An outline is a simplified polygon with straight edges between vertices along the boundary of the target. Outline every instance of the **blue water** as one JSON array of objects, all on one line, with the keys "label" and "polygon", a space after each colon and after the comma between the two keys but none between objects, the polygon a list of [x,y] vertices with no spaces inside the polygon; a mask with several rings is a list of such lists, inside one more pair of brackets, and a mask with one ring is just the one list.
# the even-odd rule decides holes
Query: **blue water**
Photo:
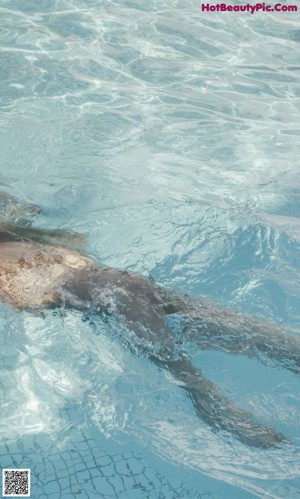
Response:
[{"label": "blue water", "polygon": [[[87,252],[105,264],[150,275],[163,285],[195,297],[204,296],[225,307],[252,314],[299,331],[300,322],[300,184],[299,163],[300,115],[300,34],[298,13],[202,13],[199,0],[68,0],[2,0],[0,8],[0,188],[43,209],[34,225],[49,228],[68,228],[88,235]],[[218,352],[194,352],[194,363],[244,409],[249,410],[261,421],[281,431],[292,442],[277,449],[253,449],[224,434],[214,432],[196,417],[190,400],[171,377],[142,357],[135,357],[118,342],[105,323],[92,326],[77,313],[20,314],[1,305],[0,327],[1,467],[32,468],[32,497],[39,498],[203,498],[207,499],[300,498],[300,386],[298,377],[276,366]]]}]

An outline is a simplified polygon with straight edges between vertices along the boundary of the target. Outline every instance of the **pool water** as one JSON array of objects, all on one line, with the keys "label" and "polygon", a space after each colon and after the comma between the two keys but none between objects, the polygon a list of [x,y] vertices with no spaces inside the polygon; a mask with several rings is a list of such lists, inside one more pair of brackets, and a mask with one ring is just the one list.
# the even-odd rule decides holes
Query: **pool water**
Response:
[{"label": "pool water", "polygon": [[[223,307],[254,315],[300,333],[300,183],[299,166],[300,104],[300,34],[298,13],[234,13],[202,12],[199,0],[103,0],[45,0],[37,1],[5,0],[1,2],[0,55],[0,188],[21,200],[40,206],[42,211],[33,223],[38,227],[70,229],[88,235],[86,252],[105,264],[151,276],[164,286],[193,297],[204,296]],[[231,356],[221,351],[200,351],[190,344],[193,362],[237,404],[255,415],[256,419],[282,432],[290,441],[276,449],[253,449],[227,434],[214,431],[197,417],[190,400],[170,374],[124,347],[106,321],[89,322],[77,311],[50,311],[40,315],[16,312],[1,304],[0,326],[1,468],[31,468],[32,497],[39,498],[201,498],[205,499],[300,498],[300,385],[298,376],[268,361],[259,362],[240,355]]]}]

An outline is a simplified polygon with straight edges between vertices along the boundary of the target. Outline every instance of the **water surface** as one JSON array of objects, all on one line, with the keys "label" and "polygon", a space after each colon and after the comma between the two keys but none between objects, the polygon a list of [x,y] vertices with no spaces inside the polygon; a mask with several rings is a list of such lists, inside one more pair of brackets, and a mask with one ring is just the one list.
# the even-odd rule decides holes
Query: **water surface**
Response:
[{"label": "water surface", "polygon": [[[106,264],[152,276],[163,285],[196,297],[205,296],[225,307],[249,313],[299,331],[300,317],[299,215],[300,34],[298,13],[202,13],[198,0],[139,1],[47,0],[35,1],[5,0],[0,5],[0,131],[1,189],[43,208],[35,225],[50,228],[69,228],[88,234],[87,252]],[[233,357],[220,352],[194,352],[194,363],[232,399],[263,422],[283,432],[292,443],[273,450],[253,449],[226,435],[215,433],[195,416],[191,403],[170,375],[122,347],[105,323],[93,327],[77,313],[48,313],[43,317],[17,313],[1,306],[1,334],[1,467],[31,467],[33,496],[40,498],[74,497],[183,498],[192,497],[238,499],[300,497],[299,378],[270,363],[263,365],[240,356]]]}]

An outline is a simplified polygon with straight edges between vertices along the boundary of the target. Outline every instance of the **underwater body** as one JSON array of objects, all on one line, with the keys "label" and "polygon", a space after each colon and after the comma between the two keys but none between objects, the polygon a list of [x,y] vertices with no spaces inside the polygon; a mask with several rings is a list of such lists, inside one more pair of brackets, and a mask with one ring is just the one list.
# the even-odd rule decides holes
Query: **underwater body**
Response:
[{"label": "underwater body", "polygon": [[[231,330],[245,319],[298,339],[299,325],[299,106],[299,38],[297,13],[255,14],[203,13],[197,1],[144,2],[76,0],[35,3],[11,0],[0,6],[3,27],[0,32],[1,80],[0,97],[1,189],[12,196],[2,200],[1,213],[15,225],[16,236],[40,251],[32,255],[42,271],[46,245],[76,251],[97,266],[129,273],[190,302],[207,304],[207,314],[231,323]],[[227,334],[199,339],[197,327],[193,329],[187,317],[170,313],[165,319],[177,344],[167,351],[178,359],[183,352],[195,370],[231,408],[249,415],[251,422],[272,431],[279,441],[273,446],[252,446],[228,428],[212,426],[213,417],[201,418],[192,393],[183,388],[187,382],[166,365],[165,349],[144,331],[142,336],[113,314],[114,301],[106,295],[106,315],[65,303],[48,309],[40,304],[33,310],[16,306],[1,296],[1,351],[0,390],[2,409],[0,467],[30,467],[34,497],[151,497],[277,498],[299,496],[299,380],[292,357],[269,357],[262,348],[240,354]],[[26,282],[31,261],[20,264]],[[33,206],[24,217],[24,204]],[[49,261],[62,260],[56,252]],[[211,349],[213,338],[220,344]],[[159,360],[150,360],[151,351]]]},{"label": "underwater body", "polygon": [[[70,308],[122,322],[126,327],[120,340],[132,346],[134,351],[145,354],[153,362],[167,369],[181,382],[181,386],[189,395],[200,418],[209,423],[211,427],[228,431],[245,443],[259,447],[272,447],[284,440],[283,435],[254,421],[251,415],[228,401],[214,384],[204,378],[200,370],[195,369],[185,351],[178,346],[191,340],[201,348],[218,348],[229,353],[242,354],[259,359],[261,353],[296,374],[300,374],[300,336],[286,333],[276,326],[258,321],[251,317],[239,316],[229,311],[221,310],[207,302],[189,299],[187,295],[181,296],[159,286],[152,281],[134,273],[100,266],[94,260],[71,248],[48,244],[51,237],[64,240],[64,232],[28,228],[26,218],[23,225],[16,225],[4,217],[4,223],[0,224],[0,294],[2,301],[20,310],[36,310],[57,307]],[[179,336],[167,322],[169,317],[182,320]],[[1,197],[9,207],[9,211],[14,211],[14,202],[7,193],[2,193]],[[72,234],[66,233],[65,241],[72,240]],[[17,211],[22,206],[16,201]]]}]

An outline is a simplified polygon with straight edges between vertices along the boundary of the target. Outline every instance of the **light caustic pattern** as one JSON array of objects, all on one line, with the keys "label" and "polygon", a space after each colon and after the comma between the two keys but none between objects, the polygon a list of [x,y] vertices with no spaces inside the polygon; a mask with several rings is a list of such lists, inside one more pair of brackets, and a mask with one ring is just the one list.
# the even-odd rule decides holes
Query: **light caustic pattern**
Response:
[{"label": "light caustic pattern", "polygon": [[98,195],[98,206],[107,207],[119,202],[172,198],[211,202],[228,206],[238,203],[268,211],[276,211],[278,207],[297,199],[298,171],[299,104],[298,53],[299,34],[295,15],[288,13],[251,16],[216,13],[201,13],[200,4],[197,0],[140,2],[108,1],[101,4],[89,0],[45,1],[37,6],[33,3],[10,0],[2,8],[3,26],[0,33],[2,78],[1,95],[1,173],[6,182],[15,181],[23,171],[22,190],[30,195],[35,181],[39,184],[36,202],[44,201],[50,183],[57,192],[62,189],[71,196],[80,184],[81,191],[97,181],[93,193]]},{"label": "light caustic pattern", "polygon": [[[164,286],[196,296],[205,295],[223,306],[258,315],[290,328],[300,328],[299,213],[299,23],[294,13],[259,13],[253,16],[242,13],[202,12],[199,0],[109,0],[101,2],[97,0],[7,0],[1,3],[0,54],[1,82],[0,95],[1,189],[42,208],[34,223],[44,228],[70,228],[89,235],[88,252],[106,264],[154,276]],[[113,497],[164,498],[212,497],[238,499],[299,497],[299,387],[296,376],[269,365],[263,366],[216,352],[199,354],[189,345],[196,364],[234,400],[264,422],[279,429],[291,440],[291,446],[269,451],[256,451],[209,429],[195,417],[190,401],[168,375],[122,348],[103,322],[94,327],[75,313],[34,317],[2,308],[0,320],[1,334],[0,381],[1,413],[1,467],[31,467],[33,493],[41,497],[99,497],[99,492]],[[129,440],[136,449],[123,454]]]}]

